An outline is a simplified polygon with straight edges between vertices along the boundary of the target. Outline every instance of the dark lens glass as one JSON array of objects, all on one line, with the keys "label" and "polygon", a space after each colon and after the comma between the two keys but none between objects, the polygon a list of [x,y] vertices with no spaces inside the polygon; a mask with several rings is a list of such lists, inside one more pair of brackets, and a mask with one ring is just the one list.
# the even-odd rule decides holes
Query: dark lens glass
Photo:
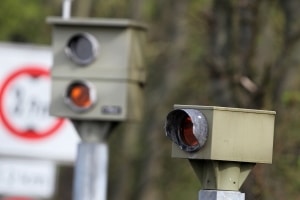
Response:
[{"label": "dark lens glass", "polygon": [[75,61],[81,64],[89,64],[94,59],[95,55],[95,50],[92,42],[90,38],[83,34],[79,34],[72,37],[69,41],[67,45],[70,53],[71,58]]}]

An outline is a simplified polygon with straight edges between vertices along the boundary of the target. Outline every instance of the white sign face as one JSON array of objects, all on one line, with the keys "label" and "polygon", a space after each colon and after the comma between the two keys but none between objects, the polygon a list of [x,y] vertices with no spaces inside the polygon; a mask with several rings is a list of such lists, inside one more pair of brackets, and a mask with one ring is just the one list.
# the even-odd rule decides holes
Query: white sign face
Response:
[{"label": "white sign face", "polygon": [[[44,132],[44,129],[48,129],[55,123],[56,119],[48,115],[48,103],[50,97],[48,93],[43,91],[50,91],[50,86],[49,77],[31,77],[30,74],[25,74],[16,77],[8,86],[4,94],[3,103],[3,108],[2,112],[8,119],[13,127],[17,130],[27,130],[32,129],[36,131],[36,134],[40,134]],[[25,134],[23,138],[26,138]],[[39,123],[35,122],[39,121]]]},{"label": "white sign face", "polygon": [[0,44],[0,57],[2,65],[0,69],[0,139],[1,143],[0,148],[0,154],[12,156],[22,156],[48,159],[65,162],[71,162],[75,160],[79,139],[78,135],[72,125],[68,120],[60,118],[56,118],[49,115],[50,93],[51,82],[50,75],[50,67],[52,64],[52,53],[50,48],[31,46],[4,44]]},{"label": "white sign face", "polygon": [[47,161],[20,160],[19,160],[1,159],[0,162],[0,193],[6,195],[16,195],[34,197],[48,198],[53,196],[54,192],[55,184],[55,176],[56,172],[54,163]]}]

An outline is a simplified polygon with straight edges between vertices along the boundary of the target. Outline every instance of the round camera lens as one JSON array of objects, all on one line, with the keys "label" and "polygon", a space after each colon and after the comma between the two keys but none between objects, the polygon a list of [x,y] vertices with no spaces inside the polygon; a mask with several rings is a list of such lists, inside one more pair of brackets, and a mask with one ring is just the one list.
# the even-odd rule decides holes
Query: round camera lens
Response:
[{"label": "round camera lens", "polygon": [[80,59],[82,60],[86,60],[90,59],[93,54],[92,44],[91,43],[88,39],[84,37],[79,36],[75,38],[70,42],[70,48],[74,54],[76,56]]},{"label": "round camera lens", "polygon": [[177,109],[170,112],[167,116],[165,126],[166,136],[168,137],[183,150],[187,152],[194,152],[200,150],[205,144],[207,140],[208,134],[208,124],[206,119],[204,115],[199,110],[195,109]]},{"label": "round camera lens", "polygon": [[86,65],[91,63],[95,59],[97,50],[97,44],[96,40],[92,35],[86,34],[77,34],[70,38],[70,39],[67,44],[66,48],[66,52],[69,57],[76,63],[82,65]]}]

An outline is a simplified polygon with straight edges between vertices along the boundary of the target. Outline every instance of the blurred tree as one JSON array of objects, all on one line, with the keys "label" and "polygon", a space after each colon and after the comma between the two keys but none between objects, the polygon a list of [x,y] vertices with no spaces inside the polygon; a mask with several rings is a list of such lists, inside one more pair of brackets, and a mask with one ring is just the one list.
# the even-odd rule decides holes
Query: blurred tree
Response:
[{"label": "blurred tree", "polygon": [[94,1],[92,0],[87,0],[83,1],[75,1],[75,7],[74,5],[75,9],[74,14],[76,16],[84,17],[88,17],[90,16]]},{"label": "blurred tree", "polygon": [[0,23],[1,29],[0,36],[0,40],[10,41],[17,42],[24,42],[45,43],[49,43],[50,39],[50,30],[49,26],[45,22],[46,16],[52,13],[56,14],[57,8],[57,0],[52,2],[47,1],[33,0],[20,1],[16,0],[2,0],[0,6]]},{"label": "blurred tree", "polygon": [[[207,57],[204,62],[208,68],[210,76],[210,89],[213,100],[217,105],[228,106],[277,110],[277,128],[283,123],[283,118],[288,113],[283,113],[287,109],[282,103],[282,98],[285,91],[288,87],[293,76],[290,72],[295,71],[295,67],[299,66],[299,60],[297,55],[299,52],[299,36],[300,30],[299,25],[300,21],[298,9],[300,5],[299,1],[292,0],[274,1],[252,1],[248,0],[238,1],[227,0],[222,2],[215,0],[212,6],[212,10],[207,20],[209,37]],[[271,184],[265,180],[274,179],[274,174],[270,172],[270,166],[258,166],[242,189],[246,191],[247,199],[282,199],[289,195],[291,199],[296,199],[300,196],[294,192],[288,195],[288,187],[286,188],[280,184]],[[278,143],[287,136],[280,135],[277,131],[275,145],[284,146],[286,145]],[[276,148],[283,148],[275,146],[275,156],[284,158],[285,156]],[[287,164],[285,159],[280,161],[281,163],[274,163],[275,168],[278,165]],[[285,171],[293,171],[292,167]],[[278,174],[283,172],[275,171]],[[290,182],[292,185],[295,180]],[[297,151],[292,152],[297,154]]]}]

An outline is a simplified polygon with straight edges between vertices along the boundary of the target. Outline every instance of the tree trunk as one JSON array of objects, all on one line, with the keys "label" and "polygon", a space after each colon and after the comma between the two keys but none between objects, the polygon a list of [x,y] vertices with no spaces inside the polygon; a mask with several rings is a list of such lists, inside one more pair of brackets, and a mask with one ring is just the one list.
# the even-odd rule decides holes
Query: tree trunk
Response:
[{"label": "tree trunk", "polygon": [[92,5],[93,7],[93,0],[76,0],[74,1],[75,5],[74,14],[75,16],[84,17],[89,17],[91,13]]},{"label": "tree trunk", "polygon": [[[179,73],[179,69],[183,67],[182,62],[187,27],[185,22],[187,3],[187,1],[178,0],[174,1],[160,1],[156,2],[165,5],[161,11],[160,21],[157,22],[163,27],[164,32],[160,35],[158,40],[165,42],[165,46],[166,48],[154,63],[153,63],[149,73],[154,79],[149,80],[149,88],[157,88],[155,94],[152,90],[152,95],[148,96],[146,104],[147,105],[145,124],[142,132],[149,133],[144,136],[143,146],[145,155],[142,159],[141,171],[138,190],[137,191],[136,196],[138,200],[160,200],[164,199],[160,185],[161,179],[163,176],[163,156],[164,150],[162,142],[163,134],[163,127],[161,124],[162,116],[160,115],[166,107],[165,104],[171,96],[165,93],[172,93],[177,85],[173,80],[178,80]],[[157,81],[154,77],[162,77],[159,81],[160,86],[157,86]],[[151,31],[157,31],[154,26]],[[152,32],[152,34],[157,36],[157,34]],[[170,108],[171,104],[167,106]]]}]

